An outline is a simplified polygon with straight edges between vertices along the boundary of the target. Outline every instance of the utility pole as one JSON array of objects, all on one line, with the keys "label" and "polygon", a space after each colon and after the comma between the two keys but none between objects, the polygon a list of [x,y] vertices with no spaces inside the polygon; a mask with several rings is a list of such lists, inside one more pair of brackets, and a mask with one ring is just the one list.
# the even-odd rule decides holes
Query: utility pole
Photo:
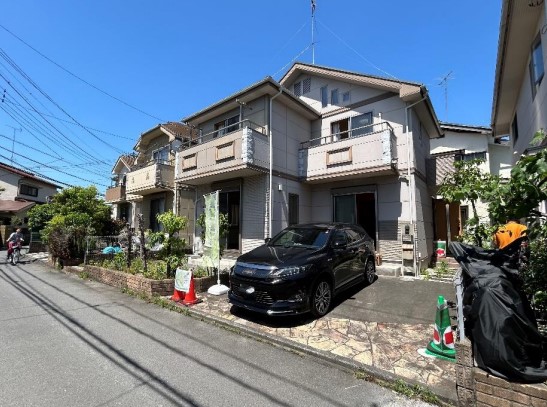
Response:
[{"label": "utility pole", "polygon": [[8,125],[5,126],[9,127],[13,129],[13,136],[12,145],[11,158],[10,160],[12,167],[14,163],[14,151],[15,139],[15,135],[16,131],[18,131],[22,132],[22,128],[18,128]]}]

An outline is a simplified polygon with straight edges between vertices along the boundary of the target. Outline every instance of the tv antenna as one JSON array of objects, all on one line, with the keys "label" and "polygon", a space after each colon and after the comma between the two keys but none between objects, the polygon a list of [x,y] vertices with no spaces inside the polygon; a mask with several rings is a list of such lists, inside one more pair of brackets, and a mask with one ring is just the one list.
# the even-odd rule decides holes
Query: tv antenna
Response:
[{"label": "tv antenna", "polygon": [[14,163],[14,151],[15,139],[15,135],[16,131],[18,131],[22,132],[22,130],[21,128],[17,128],[10,125],[5,125],[8,127],[12,128],[13,130],[13,138],[12,143],[11,158],[10,160],[12,167]]},{"label": "tv antenna", "polygon": [[444,88],[445,108],[445,113],[447,116],[448,112],[448,80],[454,79],[452,76],[453,71],[451,71],[443,77],[438,84],[438,86],[442,86]]},{"label": "tv antenna", "polygon": [[311,0],[311,36],[312,44],[311,42],[312,48],[312,64],[315,65],[315,27],[314,29],[315,23],[315,18],[316,0]]}]

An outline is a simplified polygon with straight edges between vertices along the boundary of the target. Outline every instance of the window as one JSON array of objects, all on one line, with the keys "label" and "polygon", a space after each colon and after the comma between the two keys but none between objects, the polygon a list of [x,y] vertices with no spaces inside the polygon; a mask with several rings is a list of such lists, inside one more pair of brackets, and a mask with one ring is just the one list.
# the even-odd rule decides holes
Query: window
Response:
[{"label": "window", "polygon": [[540,84],[544,75],[543,54],[542,49],[541,38],[539,33],[532,45],[532,48],[530,64],[529,66],[533,98],[534,97],[537,91],[537,88]]},{"label": "window", "polygon": [[511,134],[513,138],[513,144],[516,143],[517,140],[519,135],[518,132],[518,128],[517,115],[515,114],[513,121],[511,125]]},{"label": "window", "polygon": [[237,130],[238,130],[239,115],[231,117],[216,123],[214,126],[215,130],[213,137],[221,136]]},{"label": "window", "polygon": [[293,86],[293,93],[298,97],[302,95],[302,83],[300,82],[296,82]]},{"label": "window", "polygon": [[351,137],[355,137],[372,132],[373,128],[372,124],[373,120],[372,116],[372,112],[368,112],[351,118]]},{"label": "window", "polygon": [[331,105],[338,105],[339,101],[338,93],[338,89],[333,89],[331,92]]},{"label": "window", "polygon": [[303,86],[302,93],[305,94],[309,93],[311,90],[311,78],[307,78],[303,80]]},{"label": "window", "polygon": [[165,163],[168,161],[168,157],[169,149],[167,146],[164,147],[157,150],[153,151],[152,156],[153,160],[157,163]]},{"label": "window", "polygon": [[486,152],[473,152],[475,153],[460,154],[456,154],[455,156],[455,160],[458,161],[470,161],[479,159],[482,160],[486,160]]},{"label": "window", "polygon": [[346,92],[344,92],[342,96],[342,101],[345,103],[349,103],[350,101],[350,92],[348,91]]},{"label": "window", "polygon": [[24,184],[21,184],[20,189],[20,194],[25,195],[36,197],[38,196],[38,188],[36,188],[36,187]]},{"label": "window", "polygon": [[344,119],[336,122],[331,123],[331,133],[333,137],[333,141],[338,141],[340,140],[349,138],[349,121],[348,119]]},{"label": "window", "polygon": [[328,90],[327,86],[323,86],[325,87],[321,87],[321,97],[322,107],[326,107],[328,104]]},{"label": "window", "polygon": [[296,194],[289,193],[288,217],[288,224],[290,225],[294,225],[299,223],[299,196]]}]

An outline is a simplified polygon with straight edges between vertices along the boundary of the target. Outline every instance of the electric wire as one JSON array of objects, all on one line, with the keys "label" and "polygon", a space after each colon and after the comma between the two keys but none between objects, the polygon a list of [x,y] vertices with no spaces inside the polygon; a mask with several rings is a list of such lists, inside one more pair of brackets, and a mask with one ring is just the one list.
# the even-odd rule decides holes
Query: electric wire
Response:
[{"label": "electric wire", "polygon": [[48,100],[67,116],[75,123],[96,139],[120,154],[123,151],[117,148],[103,140],[92,132],[87,129],[80,123],[69,113],[64,109],[43,90],[32,79],[6,54],[4,50],[0,48],[0,55],[22,76],[37,90]]},{"label": "electric wire", "polygon": [[120,99],[101,89],[82,78],[65,68],[42,53],[19,37],[4,26],[0,23],[0,28],[4,29],[7,32],[42,57],[59,68],[75,78],[103,94],[115,100],[136,111],[161,122],[165,122],[167,121],[148,113]]}]

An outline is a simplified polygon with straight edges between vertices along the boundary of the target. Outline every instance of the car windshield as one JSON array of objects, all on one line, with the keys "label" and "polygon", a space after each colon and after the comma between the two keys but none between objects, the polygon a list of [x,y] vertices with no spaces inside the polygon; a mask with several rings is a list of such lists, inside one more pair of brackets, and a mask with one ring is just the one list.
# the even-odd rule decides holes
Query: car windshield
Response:
[{"label": "car windshield", "polygon": [[328,229],[320,228],[296,228],[288,228],[279,233],[269,244],[273,246],[292,247],[294,246],[310,248],[319,248],[324,246],[329,238],[330,232]]}]

